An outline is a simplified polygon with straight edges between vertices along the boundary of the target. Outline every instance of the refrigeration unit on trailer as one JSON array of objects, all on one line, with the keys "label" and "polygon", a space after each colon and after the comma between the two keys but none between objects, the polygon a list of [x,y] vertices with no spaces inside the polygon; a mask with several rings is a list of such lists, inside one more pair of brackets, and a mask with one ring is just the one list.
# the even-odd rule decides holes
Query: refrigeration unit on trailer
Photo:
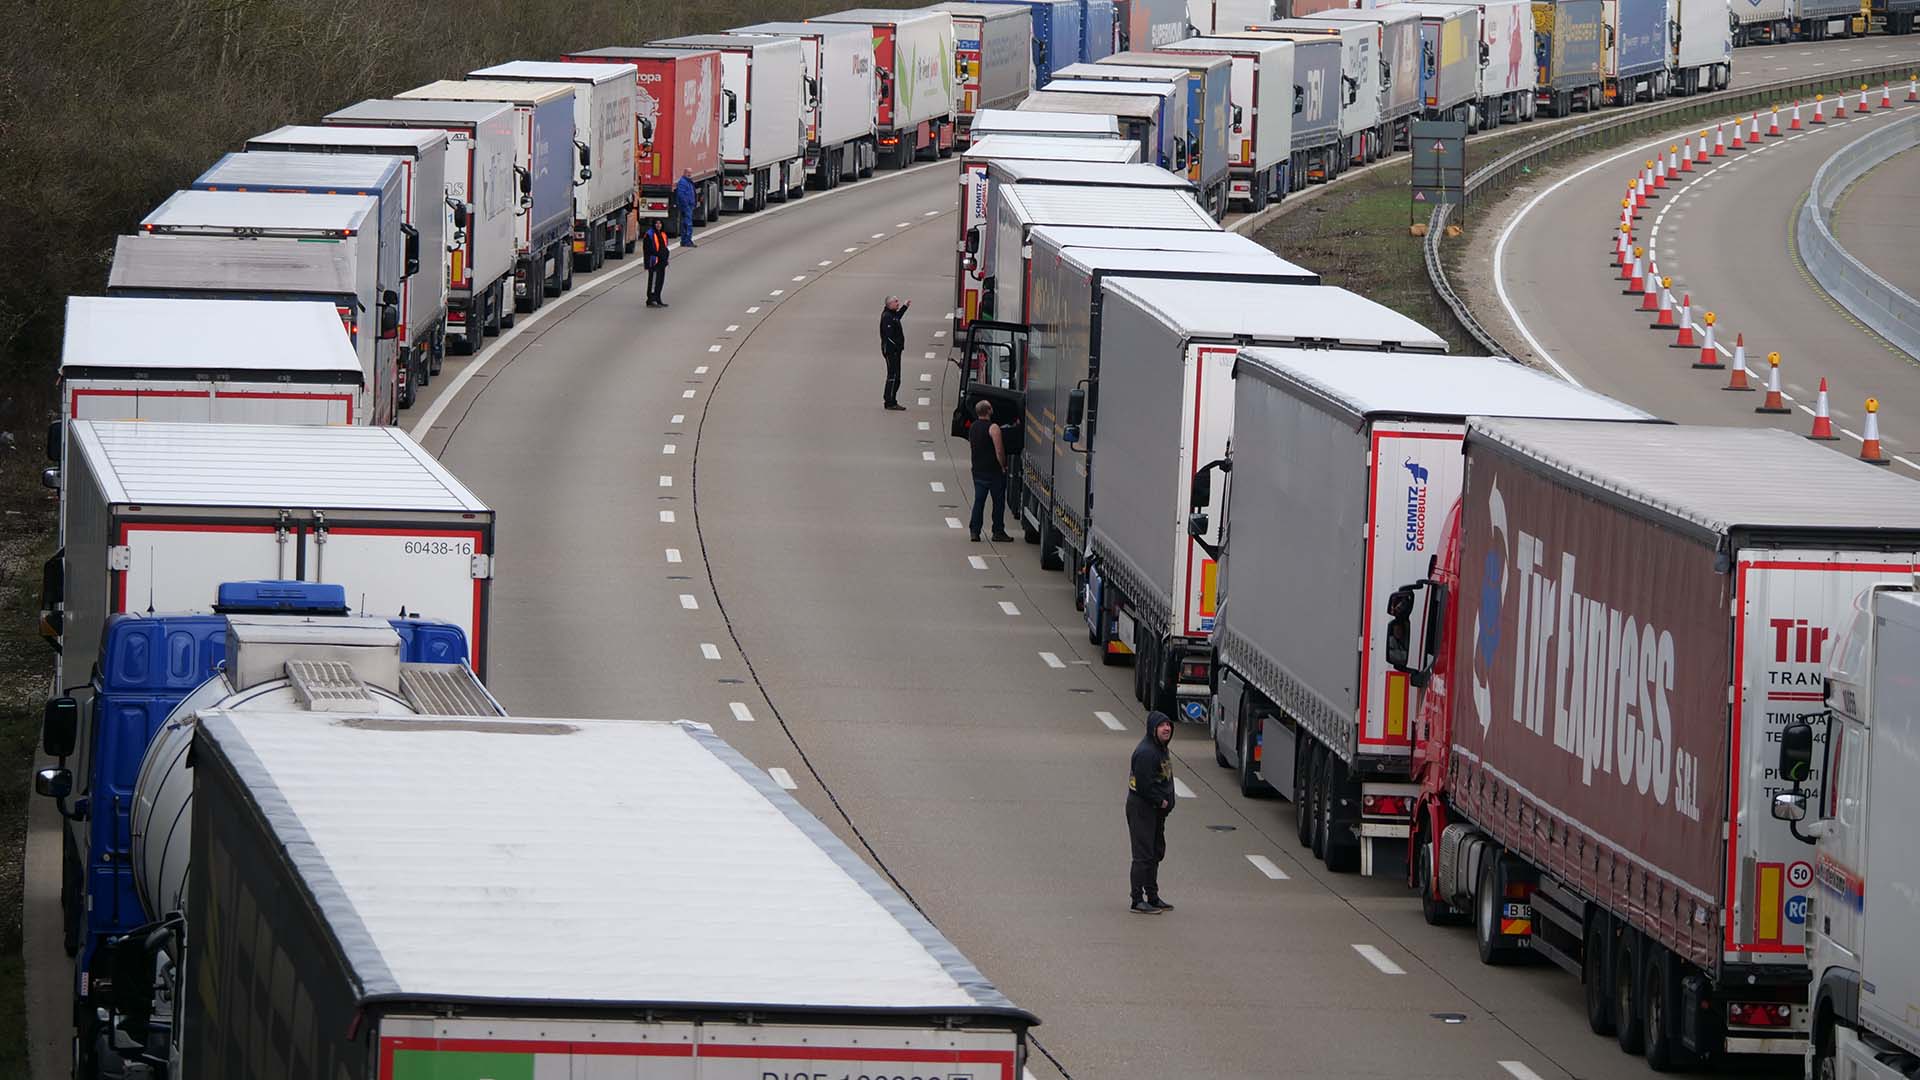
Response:
[{"label": "refrigeration unit on trailer", "polygon": [[1536,0],[1532,3],[1535,46],[1535,103],[1555,117],[1567,116],[1577,107],[1584,112],[1598,107],[1602,99],[1602,82],[1605,74],[1603,0]]},{"label": "refrigeration unit on trailer", "polygon": [[1367,26],[1375,31],[1379,62],[1381,120],[1386,144],[1382,149],[1405,149],[1409,146],[1411,120],[1422,108],[1419,80],[1421,65],[1420,18],[1418,10],[1401,5],[1391,6],[1363,9],[1334,8],[1311,13],[1303,18],[1310,23],[1331,23]]},{"label": "refrigeration unit on trailer", "polygon": [[1419,11],[1421,20],[1420,81],[1423,119],[1473,122],[1480,85],[1479,10],[1475,7],[1421,2],[1408,5]]},{"label": "refrigeration unit on trailer", "polygon": [[807,22],[851,23],[871,28],[878,97],[877,119],[879,160],[890,168],[903,168],[917,157],[948,156],[955,146],[955,37],[952,16],[936,9],[898,9],[866,8],[810,17]]},{"label": "refrigeration unit on trailer", "polygon": [[1341,46],[1341,67],[1336,91],[1343,150],[1347,164],[1364,164],[1388,152],[1391,147],[1383,117],[1383,68],[1378,29],[1373,26],[1301,19],[1259,24],[1251,30],[1281,34],[1297,41],[1307,38],[1335,37]]},{"label": "refrigeration unit on trailer", "polygon": [[1190,155],[1188,176],[1202,192],[1202,201],[1221,219],[1227,212],[1231,138],[1235,113],[1231,100],[1232,63],[1230,57],[1168,52],[1130,52],[1117,54],[1101,64],[1111,63],[1123,70],[1134,68],[1185,70],[1190,75],[1187,84],[1190,146],[1198,151]]},{"label": "refrigeration unit on trailer", "polygon": [[[1914,763],[1920,760],[1920,693],[1913,673],[1920,668],[1920,599],[1909,584],[1879,587],[1858,598],[1851,621],[1829,644],[1831,658],[1822,687],[1828,707],[1783,729],[1775,776],[1792,781],[1792,789],[1775,796],[1775,816],[1791,823],[1803,846],[1795,867],[1813,866],[1819,892],[1806,900],[1810,966],[1809,1003],[1813,1016],[1810,1076],[1869,1080],[1913,1080],[1920,1075],[1920,1018],[1910,1006],[1920,999],[1920,926],[1912,900],[1918,868],[1910,829],[1920,815],[1920,786],[1914,785]],[[1806,786],[1816,769],[1821,780]]]},{"label": "refrigeration unit on trailer", "polygon": [[1043,89],[1056,77],[1060,69],[1083,60],[1084,29],[1082,22],[1082,5],[1080,0],[1019,0],[1031,13],[1031,33],[1030,56],[1033,67],[1033,89]]},{"label": "refrigeration unit on trailer", "polygon": [[782,202],[805,192],[806,91],[804,50],[799,38],[711,34],[650,41],[651,47],[719,52],[721,61],[723,205],[728,212],[758,212],[770,201]]},{"label": "refrigeration unit on trailer", "polygon": [[[1235,233],[1156,233],[1114,229],[1044,228],[1035,230],[1035,284],[1025,365],[1019,389],[996,395],[987,373],[970,367],[962,373],[961,403],[980,396],[994,396],[996,410],[1032,417],[1029,441],[1020,463],[1021,496],[1016,505],[1025,533],[1041,545],[1041,566],[1047,569],[1067,569],[1078,583],[1087,563],[1087,530],[1091,507],[1089,482],[1099,411],[1105,282],[1142,279],[1318,284],[1318,274],[1281,259]],[[1064,438],[1066,426],[1073,425],[1076,438]]]},{"label": "refrigeration unit on trailer", "polygon": [[1672,25],[1669,90],[1676,95],[1691,95],[1706,90],[1720,90],[1730,83],[1733,41],[1731,11],[1733,5],[1726,0],[1669,0],[1673,10],[1668,14]]},{"label": "refrigeration unit on trailer", "polygon": [[[1345,290],[1312,284],[1111,278],[1103,282],[1097,363],[1088,370],[1083,410],[1093,418],[1076,416],[1069,387],[1067,423],[1081,422],[1075,449],[1085,476],[1084,600],[1090,637],[1108,664],[1135,658],[1135,696],[1150,708],[1192,721],[1204,721],[1211,671],[1210,646],[1220,594],[1211,547],[1220,543],[1218,530],[1188,536],[1189,483],[1202,466],[1223,456],[1233,431],[1234,356],[1243,344],[1323,348],[1407,348],[1440,353],[1446,342],[1405,317]],[[1074,477],[1057,470],[1052,482],[1056,511],[1068,502]],[[1076,373],[1066,368],[1055,373],[1061,387]],[[1071,529],[1071,521],[1056,512],[1056,522]]]},{"label": "refrigeration unit on trailer", "polygon": [[837,187],[842,180],[871,175],[876,162],[877,112],[877,82],[870,31],[857,25],[828,23],[774,22],[727,30],[728,36],[797,37],[802,47],[804,88],[803,107],[806,146],[805,167],[811,186],[819,190]]},{"label": "refrigeration unit on trailer", "polygon": [[991,193],[989,203],[990,226],[986,233],[984,261],[990,272],[982,284],[982,318],[1003,323],[1026,323],[1030,309],[1032,249],[1027,237],[1034,226],[1111,226],[1130,229],[1220,231],[1220,227],[1187,190],[1152,187],[1098,189],[1078,186],[1030,185]]},{"label": "refrigeration unit on trailer", "polygon": [[1442,523],[1459,490],[1465,417],[1482,412],[1644,422],[1647,414],[1503,358],[1256,348],[1242,352],[1235,382],[1233,449],[1213,482],[1226,490],[1192,507],[1227,532],[1219,570],[1225,589],[1213,635],[1216,685],[1209,716],[1218,761],[1237,771],[1240,789],[1251,796],[1272,788],[1294,803],[1297,838],[1332,869],[1397,874],[1404,860],[1415,791],[1411,785],[1416,683],[1389,664],[1397,639],[1389,633],[1396,588],[1424,574],[1444,535]]},{"label": "refrigeration unit on trailer", "polygon": [[[573,190],[578,154],[574,124],[574,84],[472,79],[440,81],[400,93],[400,99],[428,101],[500,102],[512,107],[515,125],[513,165],[517,191],[514,284],[514,311],[527,313],[542,307],[546,298],[558,296],[572,288],[574,266],[570,250],[574,209]],[[504,312],[499,323],[510,324]]]},{"label": "refrigeration unit on trailer", "polygon": [[1017,108],[982,110],[974,115],[972,132],[975,140],[994,135],[1041,138],[1112,140],[1123,138],[1118,120],[1109,114],[1077,112],[1049,112]]},{"label": "refrigeration unit on trailer", "polygon": [[459,355],[477,352],[486,333],[496,333],[511,316],[508,309],[516,260],[517,199],[514,180],[515,119],[512,105],[495,102],[420,101],[389,99],[364,101],[323,117],[321,124],[347,131],[362,128],[445,133],[446,141],[444,180],[447,215],[442,226],[445,241],[448,344]]},{"label": "refrigeration unit on trailer", "polygon": [[1607,65],[1602,94],[1609,103],[1624,106],[1646,97],[1664,97],[1666,90],[1669,32],[1667,0],[1603,0],[1603,21],[1607,31],[1603,53]]},{"label": "refrigeration unit on trailer", "polygon": [[1188,22],[1194,34],[1201,37],[1245,31],[1250,25],[1287,17],[1291,5],[1270,0],[1186,0]]},{"label": "refrigeration unit on trailer", "polygon": [[[1421,789],[1414,873],[1430,920],[1471,911],[1481,958],[1492,964],[1538,953],[1586,982],[1590,1022],[1663,1071],[1730,1053],[1801,1055],[1808,1048],[1809,925],[1846,908],[1845,892],[1813,895],[1817,876],[1789,823],[1772,817],[1773,798],[1790,786],[1776,771],[1788,726],[1823,713],[1824,670],[1863,593],[1880,585],[1912,586],[1920,559],[1920,501],[1914,484],[1776,429],[1599,425],[1480,419],[1468,427],[1462,494],[1441,559],[1402,584],[1448,600],[1441,626],[1406,632],[1417,671],[1432,667],[1418,715],[1428,742],[1416,758]],[[1769,485],[1725,484],[1719,462],[1767,461]]]},{"label": "refrigeration unit on trailer", "polygon": [[417,387],[427,383],[431,367],[433,316],[424,316],[424,334],[410,333],[407,319],[408,279],[420,273],[421,233],[407,222],[406,177],[402,159],[388,155],[371,156],[303,153],[242,152],[225,155],[192,183],[192,190],[203,192],[262,192],[327,196],[367,196],[378,200],[375,222],[379,243],[379,285],[383,292],[392,291],[397,296],[399,320],[394,330],[398,408],[411,407]]},{"label": "refrigeration unit on trailer", "polygon": [[638,248],[639,228],[636,210],[637,69],[629,64],[518,60],[471,72],[467,78],[478,80],[570,85],[573,89],[574,137],[580,167],[573,184],[572,258],[576,272],[594,272],[609,258],[621,259]]},{"label": "refrigeration unit on trailer", "polygon": [[1116,51],[1116,10],[1114,0],[1078,0],[1080,11],[1081,34],[1080,59],[1084,62],[1098,61]]},{"label": "refrigeration unit on trailer", "polygon": [[929,6],[949,14],[953,19],[955,54],[953,97],[957,147],[971,145],[974,114],[985,109],[1011,109],[1034,88],[1035,73],[1028,44],[1033,38],[1033,10],[1022,3],[976,3],[969,0],[946,0]]},{"label": "refrigeration unit on trailer", "polygon": [[1114,51],[1143,51],[1157,49],[1190,36],[1186,0],[1115,0],[1116,43]]},{"label": "refrigeration unit on trailer", "polygon": [[1224,56],[1230,60],[1229,104],[1231,113],[1228,136],[1229,204],[1255,212],[1283,197],[1301,181],[1292,171],[1291,147],[1294,117],[1298,102],[1294,80],[1294,43],[1287,40],[1258,40],[1198,37],[1186,39],[1162,50],[1169,54]]},{"label": "refrigeration unit on trailer", "polygon": [[563,62],[627,64],[635,68],[637,217],[664,219],[669,235],[681,236],[682,226],[675,188],[684,171],[695,186],[693,225],[704,225],[718,218],[722,201],[720,133],[723,125],[720,56],[715,50],[694,51],[640,46],[602,48],[563,54]]},{"label": "refrigeration unit on trailer", "polygon": [[[114,295],[198,297],[202,298],[323,300],[333,303],[360,362],[370,397],[369,424],[394,424],[404,372],[398,362],[399,296],[383,285],[379,228],[380,201],[372,196],[183,191],[172,196],[142,222],[137,235],[118,239],[108,289]],[[262,349],[277,348],[277,337],[260,342]]]},{"label": "refrigeration unit on trailer", "polygon": [[986,271],[984,233],[988,220],[988,166],[995,160],[1077,162],[1128,164],[1139,162],[1138,144],[1119,139],[1050,138],[992,135],[977,139],[961,155],[955,254],[955,330],[963,330],[980,314],[981,290]]},{"label": "refrigeration unit on trailer", "polygon": [[412,343],[416,359],[429,375],[439,374],[444,356],[448,314],[447,255],[452,223],[447,193],[447,134],[441,131],[412,129],[388,131],[314,126],[284,127],[249,140],[244,148],[251,152],[331,153],[397,157],[403,172],[405,197],[403,227],[410,228],[409,270],[401,291],[401,340]]},{"label": "refrigeration unit on trailer", "polygon": [[1058,78],[1048,88],[1027,97],[1021,107],[1041,111],[1096,111],[1117,117],[1128,137],[1140,141],[1143,161],[1185,175],[1187,162],[1186,99],[1183,90],[1168,82],[1109,82]]}]

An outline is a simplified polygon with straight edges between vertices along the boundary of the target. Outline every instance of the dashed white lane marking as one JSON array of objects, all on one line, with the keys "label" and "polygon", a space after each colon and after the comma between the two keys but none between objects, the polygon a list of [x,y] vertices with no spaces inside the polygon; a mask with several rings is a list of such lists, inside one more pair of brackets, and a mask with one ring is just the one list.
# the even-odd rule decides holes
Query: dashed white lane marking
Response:
[{"label": "dashed white lane marking", "polygon": [[936,460],[936,452],[929,450],[922,452],[923,460],[931,462]]},{"label": "dashed white lane marking", "polygon": [[786,768],[772,767],[767,770],[769,776],[780,788],[790,791],[797,789],[797,785]]},{"label": "dashed white lane marking", "polygon": [[757,314],[760,310],[760,306],[753,306],[746,309],[746,314],[752,315],[753,314]]},{"label": "dashed white lane marking", "polygon": [[1406,971],[1375,946],[1369,944],[1355,943],[1351,947],[1361,956],[1381,972],[1388,975],[1404,975]]},{"label": "dashed white lane marking", "polygon": [[1049,668],[1059,669],[1063,669],[1067,666],[1055,653],[1048,651],[1041,651],[1038,655]]},{"label": "dashed white lane marking", "polygon": [[771,291],[769,295],[772,297],[778,297],[784,295],[785,289],[777,289]]},{"label": "dashed white lane marking", "polygon": [[723,351],[723,346],[718,344],[708,346],[708,351],[711,353],[717,353]]},{"label": "dashed white lane marking", "polygon": [[1250,854],[1245,857],[1249,862],[1264,875],[1272,880],[1289,880],[1289,876],[1267,856],[1258,854]]},{"label": "dashed white lane marking", "polygon": [[807,275],[803,274],[801,275],[796,275],[790,279],[795,282],[805,282]]},{"label": "dashed white lane marking", "polygon": [[735,720],[742,722],[754,722],[755,718],[745,702],[729,702],[729,707]]},{"label": "dashed white lane marking", "polygon": [[1183,780],[1178,777],[1173,777],[1173,784],[1177,798],[1192,798],[1196,797],[1194,792]]},{"label": "dashed white lane marking", "polygon": [[922,373],[919,377],[919,381],[924,382],[932,382],[932,377],[930,373]]},{"label": "dashed white lane marking", "polygon": [[1094,713],[1095,717],[1110,730],[1119,731],[1125,730],[1125,724],[1110,711],[1101,710]]},{"label": "dashed white lane marking", "polygon": [[930,405],[930,398],[926,397],[918,397],[916,400],[918,406],[924,407]]},{"label": "dashed white lane marking", "polygon": [[670,475],[661,475],[658,479],[658,486],[662,488],[669,488],[673,486],[673,477]]},{"label": "dashed white lane marking", "polygon": [[948,331],[942,330],[936,330],[932,336],[936,339],[941,339],[946,337]]},{"label": "dashed white lane marking", "polygon": [[701,643],[700,648],[702,654],[705,659],[712,661],[717,661],[721,659],[720,651],[716,645],[712,643]]},{"label": "dashed white lane marking", "polygon": [[696,391],[692,389],[686,389],[682,395],[683,399],[693,399],[696,395]]},{"label": "dashed white lane marking", "polygon": [[[924,358],[930,360],[937,359],[937,355],[934,351],[929,351],[924,354]],[[923,380],[929,380],[931,376],[923,376]]]},{"label": "dashed white lane marking", "polygon": [[729,324],[724,332],[731,333],[739,331],[739,324]]},{"label": "dashed white lane marking", "polygon": [[930,430],[930,421],[919,421],[917,424],[917,429],[921,431],[926,431]]},{"label": "dashed white lane marking", "polygon": [[817,266],[822,267],[832,266],[833,260],[829,259],[818,261]]},{"label": "dashed white lane marking", "polygon": [[[709,369],[708,365],[699,365],[694,368],[694,374],[701,375],[708,373]],[[717,350],[720,346],[714,346],[713,349]]]},{"label": "dashed white lane marking", "polygon": [[973,569],[983,571],[989,568],[984,557],[978,556],[969,556],[968,559],[969,564]]},{"label": "dashed white lane marking", "polygon": [[676,548],[667,548],[665,551],[665,559],[668,564],[678,564],[682,562],[682,555],[680,550]]},{"label": "dashed white lane marking", "polygon": [[677,453],[677,448],[676,444],[671,443],[662,444],[662,455],[673,455]]},{"label": "dashed white lane marking", "polygon": [[963,526],[959,518],[949,516],[944,519],[947,527],[951,529],[961,529]]},{"label": "dashed white lane marking", "polygon": [[843,253],[853,253],[858,251],[858,247],[848,247],[843,249]]},{"label": "dashed white lane marking", "polygon": [[871,236],[872,239],[880,239],[885,237],[887,235],[884,233],[876,233]]},{"label": "dashed white lane marking", "polygon": [[1510,1060],[1503,1060],[1498,1062],[1502,1069],[1517,1080],[1544,1080],[1539,1074],[1522,1062]]},{"label": "dashed white lane marking", "polygon": [[697,598],[691,594],[679,594],[679,600],[680,606],[686,610],[698,610],[699,606]]},{"label": "dashed white lane marking", "polygon": [[685,418],[683,414],[674,414],[670,419],[670,423],[677,425],[683,423]]},{"label": "dashed white lane marking", "polygon": [[944,483],[940,481],[930,481],[930,490],[935,493],[943,493],[945,490]]},{"label": "dashed white lane marking", "polygon": [[999,606],[1003,613],[1009,616],[1018,616],[1021,612],[1015,603],[1008,601],[1000,601]]},{"label": "dashed white lane marking", "polygon": [[659,513],[659,522],[670,524],[675,522],[675,512],[671,510],[661,510]]},{"label": "dashed white lane marking", "polygon": [[907,228],[911,226],[911,222],[902,221],[902,222],[896,223],[896,228]]}]

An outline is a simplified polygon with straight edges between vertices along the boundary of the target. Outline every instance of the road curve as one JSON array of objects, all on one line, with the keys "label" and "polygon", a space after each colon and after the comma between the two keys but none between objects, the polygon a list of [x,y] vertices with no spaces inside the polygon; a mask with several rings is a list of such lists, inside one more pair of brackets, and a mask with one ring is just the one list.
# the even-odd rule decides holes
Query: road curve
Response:
[{"label": "road curve", "polygon": [[1910,295],[1920,297],[1920,203],[1920,147],[1889,158],[1857,181],[1843,196],[1834,213],[1834,232],[1838,242],[1875,272]]}]

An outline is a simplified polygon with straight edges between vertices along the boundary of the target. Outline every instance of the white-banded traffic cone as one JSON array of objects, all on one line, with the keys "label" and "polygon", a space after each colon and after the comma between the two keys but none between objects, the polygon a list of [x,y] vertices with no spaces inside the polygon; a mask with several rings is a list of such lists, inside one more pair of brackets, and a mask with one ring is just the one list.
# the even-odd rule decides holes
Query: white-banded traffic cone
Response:
[{"label": "white-banded traffic cone", "polygon": [[1870,111],[1868,100],[1868,87],[1863,83],[1860,93],[1860,99],[1857,108],[1857,112],[1864,114]]},{"label": "white-banded traffic cone", "polygon": [[1710,311],[1703,315],[1704,331],[1704,338],[1699,357],[1692,366],[1697,369],[1718,369],[1721,365],[1715,338],[1716,314]]},{"label": "white-banded traffic cone", "polygon": [[1828,380],[1823,377],[1819,384],[1816,407],[1811,430],[1807,437],[1812,440],[1821,441],[1838,441],[1833,431],[1829,408]]},{"label": "white-banded traffic cone", "polygon": [[1736,150],[1744,148],[1744,124],[1736,117],[1732,122],[1733,136],[1729,148]]},{"label": "white-banded traffic cone", "polygon": [[1666,188],[1668,175],[1665,158],[1655,158],[1653,187],[1657,189]]},{"label": "white-banded traffic cone", "polygon": [[1704,164],[1708,162],[1709,156],[1707,138],[1707,131],[1700,131],[1698,146],[1695,160],[1697,163]]},{"label": "white-banded traffic cone", "polygon": [[1800,104],[1797,100],[1793,103],[1789,127],[1789,131],[1797,131],[1802,130],[1800,111]]},{"label": "white-banded traffic cone", "polygon": [[1750,392],[1755,389],[1749,382],[1745,358],[1743,334],[1736,336],[1734,356],[1729,368],[1730,374],[1728,383],[1722,390],[1731,391]]},{"label": "white-banded traffic cone", "polygon": [[1678,331],[1676,342],[1672,347],[1692,350],[1696,345],[1690,311],[1690,294],[1683,294],[1677,317]]},{"label": "white-banded traffic cone", "polygon": [[1868,397],[1864,404],[1866,412],[1865,431],[1860,455],[1860,459],[1870,464],[1885,466],[1890,465],[1890,459],[1885,456],[1882,450],[1877,418],[1879,404],[1877,398]]},{"label": "white-banded traffic cone", "polygon": [[1654,330],[1673,329],[1675,325],[1673,301],[1670,290],[1671,281],[1670,277],[1662,277],[1655,320],[1649,325]]},{"label": "white-banded traffic cone", "polygon": [[1635,295],[1644,292],[1644,267],[1642,250],[1636,245],[1630,269],[1627,275],[1628,284],[1622,291],[1623,295]]},{"label": "white-banded traffic cone", "polygon": [[1823,105],[1823,95],[1817,95],[1814,102],[1811,123],[1817,125],[1826,123],[1822,113]]},{"label": "white-banded traffic cone", "polygon": [[1908,103],[1920,102],[1920,78],[1910,72],[1910,81],[1909,88],[1906,99]]},{"label": "white-banded traffic cone", "polygon": [[1879,105],[1879,109],[1888,109],[1892,108],[1894,103],[1891,98],[1890,83],[1883,83],[1883,91]]},{"label": "white-banded traffic cone", "polygon": [[1785,406],[1780,384],[1780,353],[1771,351],[1767,357],[1769,368],[1766,394],[1761,405],[1755,408],[1756,413],[1771,414],[1788,414],[1791,410]]},{"label": "white-banded traffic cone", "polygon": [[1676,172],[1692,172],[1692,158],[1690,154],[1681,153],[1678,144],[1670,146],[1669,156],[1671,161],[1678,161],[1678,168],[1669,170]]},{"label": "white-banded traffic cone", "polygon": [[1715,134],[1713,156],[1718,157],[1726,156],[1726,148],[1724,134],[1724,123],[1717,126],[1715,130]]},{"label": "white-banded traffic cone", "polygon": [[1748,140],[1750,144],[1756,144],[1761,140],[1760,123],[1757,111],[1751,117],[1751,125]]},{"label": "white-banded traffic cone", "polygon": [[1843,88],[1836,96],[1836,104],[1834,108],[1833,115],[1836,119],[1846,116],[1847,104],[1846,106],[1847,94]]},{"label": "white-banded traffic cone", "polygon": [[1780,126],[1780,108],[1777,103],[1772,107],[1767,136],[1775,138],[1782,137],[1782,132]]}]

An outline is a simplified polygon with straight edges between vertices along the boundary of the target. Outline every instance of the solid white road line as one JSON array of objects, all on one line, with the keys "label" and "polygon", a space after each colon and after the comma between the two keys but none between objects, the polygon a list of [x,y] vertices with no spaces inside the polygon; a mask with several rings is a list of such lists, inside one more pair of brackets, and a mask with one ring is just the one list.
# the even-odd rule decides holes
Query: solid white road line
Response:
[{"label": "solid white road line", "polygon": [[691,594],[680,594],[679,601],[682,608],[686,610],[697,610],[699,606],[697,598]]},{"label": "solid white road line", "polygon": [[1048,667],[1056,669],[1063,669],[1067,666],[1055,653],[1047,651],[1042,651],[1038,654]]},{"label": "solid white road line", "polygon": [[1544,1080],[1539,1074],[1522,1062],[1510,1060],[1503,1060],[1498,1062],[1501,1068],[1517,1080]]},{"label": "solid white road line", "polygon": [[754,722],[755,718],[750,711],[746,703],[736,701],[729,703],[729,707],[735,720],[743,722]]},{"label": "solid white road line", "polygon": [[1368,944],[1361,944],[1357,943],[1350,946],[1360,955],[1381,972],[1388,975],[1404,975],[1406,971],[1389,958],[1375,946]]},{"label": "solid white road line", "polygon": [[1250,854],[1245,857],[1254,867],[1271,880],[1289,880],[1289,875],[1275,864],[1269,857],[1259,854]]},{"label": "solid white road line", "polygon": [[788,770],[778,767],[772,767],[767,770],[769,776],[782,789],[791,791],[797,789],[797,785],[791,776]]},{"label": "solid white road line", "polygon": [[676,548],[666,548],[665,553],[666,561],[671,564],[677,564],[682,562],[682,556],[680,550]]},{"label": "solid white road line", "polygon": [[1009,616],[1018,616],[1020,612],[1019,608],[1013,602],[1007,601],[1000,601],[999,606],[1003,613]]},{"label": "solid white road line", "polygon": [[983,571],[988,569],[986,561],[982,556],[968,556],[969,565],[974,569]]},{"label": "solid white road line", "polygon": [[1109,730],[1120,731],[1125,730],[1125,724],[1110,711],[1101,710],[1093,713]]},{"label": "solid white road line", "polygon": [[1178,777],[1173,777],[1173,784],[1177,798],[1192,798],[1196,797],[1194,792],[1183,780]]},{"label": "solid white road line", "polygon": [[701,643],[700,647],[703,657],[708,660],[718,660],[722,657],[717,646],[711,643]]},{"label": "solid white road line", "polygon": [[671,510],[661,510],[659,513],[659,522],[670,524],[675,522],[675,512]]}]

